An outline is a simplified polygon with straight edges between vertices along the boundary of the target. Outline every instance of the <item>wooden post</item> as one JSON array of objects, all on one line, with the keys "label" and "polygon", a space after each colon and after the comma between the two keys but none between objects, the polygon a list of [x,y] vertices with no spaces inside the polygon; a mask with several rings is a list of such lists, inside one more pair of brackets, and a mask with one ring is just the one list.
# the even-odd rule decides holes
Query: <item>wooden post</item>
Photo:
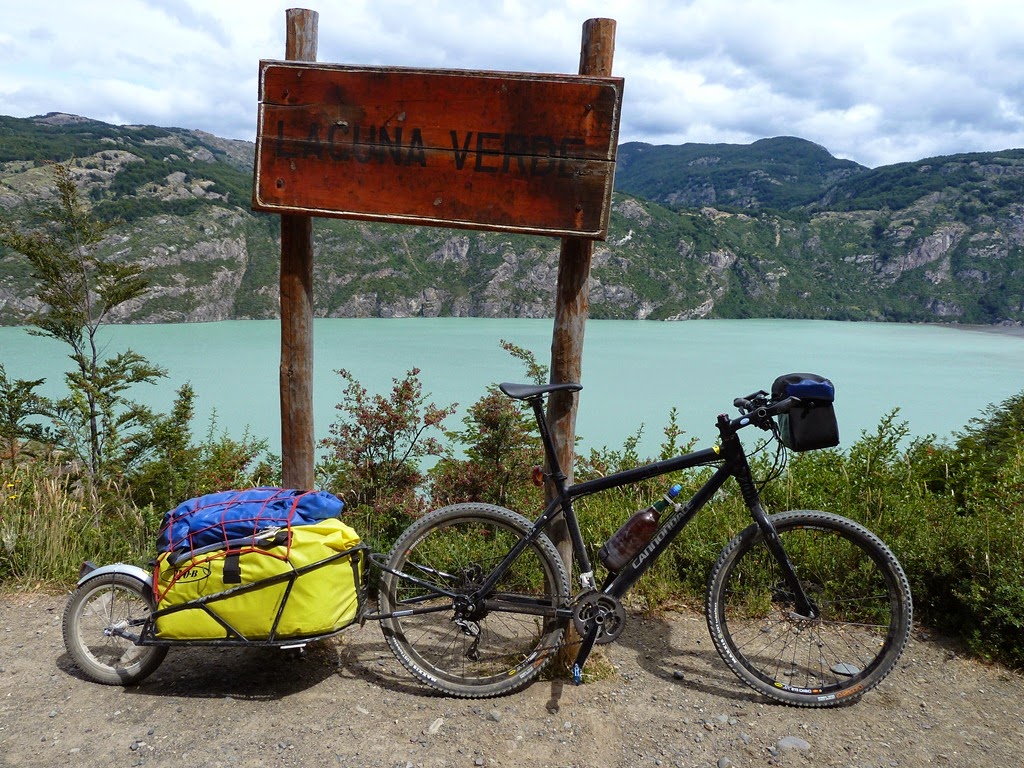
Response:
[{"label": "wooden post", "polygon": [[[552,383],[581,381],[581,366],[585,327],[589,306],[588,284],[593,250],[593,240],[569,237],[562,239],[561,244],[551,356],[550,379]],[[571,484],[573,477],[576,407],[573,393],[554,392],[549,397],[546,415],[550,426],[559,463]],[[591,19],[584,22],[579,75],[611,76],[616,22],[612,19]],[[552,537],[567,568],[571,574],[572,550],[567,528],[560,516],[551,529]],[[550,485],[547,490],[550,498]]]},{"label": "wooden post", "polygon": [[[313,302],[312,279],[313,269],[312,220],[309,216],[281,215],[281,258],[280,281],[281,337],[280,388],[283,486],[310,490],[314,485],[313,372]],[[287,9],[286,60],[316,61],[318,40],[318,12],[302,9]]]}]

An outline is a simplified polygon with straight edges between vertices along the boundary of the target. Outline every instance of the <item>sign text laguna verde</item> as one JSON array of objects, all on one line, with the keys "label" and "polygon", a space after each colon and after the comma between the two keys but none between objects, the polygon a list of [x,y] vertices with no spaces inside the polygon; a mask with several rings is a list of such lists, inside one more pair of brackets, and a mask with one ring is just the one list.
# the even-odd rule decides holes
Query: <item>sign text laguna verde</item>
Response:
[{"label": "sign text laguna verde", "polygon": [[388,68],[355,68],[346,66],[264,61],[261,65],[259,114],[253,208],[265,211],[599,239],[607,236],[623,81],[619,78]]}]

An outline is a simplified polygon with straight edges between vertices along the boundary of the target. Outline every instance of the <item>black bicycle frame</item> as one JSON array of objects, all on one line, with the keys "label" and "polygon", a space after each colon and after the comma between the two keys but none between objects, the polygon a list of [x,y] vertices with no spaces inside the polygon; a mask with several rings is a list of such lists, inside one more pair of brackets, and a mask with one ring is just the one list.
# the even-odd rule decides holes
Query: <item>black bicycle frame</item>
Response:
[{"label": "black bicycle frame", "polygon": [[[735,477],[740,486],[745,503],[778,564],[794,597],[798,614],[811,618],[816,615],[816,609],[805,593],[777,534],[760,502],[759,495],[750,473],[748,459],[736,432],[753,423],[749,415],[730,420],[725,414],[718,416],[717,425],[722,439],[720,445],[567,486],[567,478],[558,465],[553,443],[542,408],[542,399],[539,395],[526,399],[533,409],[548,459],[548,475],[555,488],[556,494],[528,532],[509,552],[470,599],[473,603],[483,596],[486,606],[501,610],[500,601],[488,601],[486,597],[518,556],[560,512],[564,515],[576,560],[579,564],[584,587],[593,586],[592,567],[573,507],[574,499],[681,470],[703,466],[720,465],[713,474],[686,503],[681,505],[665,520],[645,547],[602,587],[603,592],[620,599],[675,539],[680,532],[725,483],[729,477]],[[564,618],[573,614],[570,607],[555,608],[555,614]]]}]

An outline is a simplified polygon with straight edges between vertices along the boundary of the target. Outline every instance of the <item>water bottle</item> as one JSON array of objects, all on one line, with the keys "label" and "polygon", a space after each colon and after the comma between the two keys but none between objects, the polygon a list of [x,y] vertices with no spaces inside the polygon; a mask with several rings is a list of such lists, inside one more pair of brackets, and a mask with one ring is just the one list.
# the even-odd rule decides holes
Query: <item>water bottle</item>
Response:
[{"label": "water bottle", "polygon": [[598,557],[609,571],[618,572],[637,554],[650,539],[657,527],[660,514],[670,506],[681,490],[681,486],[677,484],[671,487],[662,499],[656,501],[648,507],[633,514],[600,549]]}]

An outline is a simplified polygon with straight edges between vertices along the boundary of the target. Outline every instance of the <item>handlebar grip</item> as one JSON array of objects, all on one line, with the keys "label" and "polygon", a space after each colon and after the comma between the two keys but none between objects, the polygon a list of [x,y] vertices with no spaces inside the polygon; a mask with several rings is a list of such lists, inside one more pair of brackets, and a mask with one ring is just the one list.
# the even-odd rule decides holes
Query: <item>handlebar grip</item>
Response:
[{"label": "handlebar grip", "polygon": [[767,401],[768,393],[763,390],[758,390],[744,397],[734,399],[733,404],[742,414],[751,413]]},{"label": "handlebar grip", "polygon": [[753,409],[753,405],[749,399],[743,398],[735,398],[733,402],[734,407],[735,407],[741,411],[741,413],[746,413]]},{"label": "handlebar grip", "polygon": [[768,415],[773,416],[788,413],[795,406],[801,403],[801,399],[795,396],[789,396],[784,399],[773,404],[767,409]]}]

